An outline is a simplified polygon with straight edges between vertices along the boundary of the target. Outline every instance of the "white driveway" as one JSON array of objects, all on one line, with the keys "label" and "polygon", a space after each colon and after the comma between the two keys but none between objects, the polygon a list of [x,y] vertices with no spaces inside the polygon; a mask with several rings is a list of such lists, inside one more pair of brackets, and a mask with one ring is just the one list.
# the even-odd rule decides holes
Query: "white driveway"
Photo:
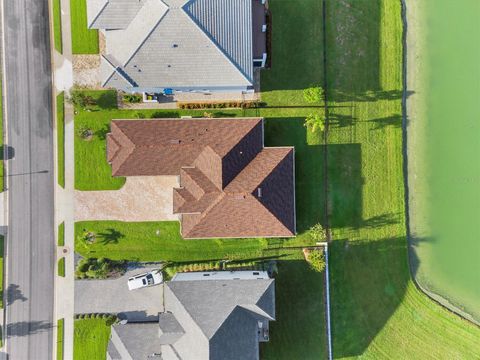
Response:
[{"label": "white driveway", "polygon": [[173,214],[173,188],[179,186],[179,181],[177,176],[150,176],[146,177],[127,177],[126,183],[121,189],[112,191],[75,191],[75,221],[90,220],[107,220],[132,221],[155,221],[178,220],[178,215]]},{"label": "white driveway", "polygon": [[118,313],[120,318],[126,318],[131,321],[151,320],[157,317],[159,312],[163,312],[163,285],[158,285],[150,287],[133,290],[128,290],[127,281],[131,276],[158,268],[158,266],[154,267],[145,267],[141,266],[129,271],[120,278],[112,280],[75,280],[75,298],[74,305],[76,314],[91,313]]}]

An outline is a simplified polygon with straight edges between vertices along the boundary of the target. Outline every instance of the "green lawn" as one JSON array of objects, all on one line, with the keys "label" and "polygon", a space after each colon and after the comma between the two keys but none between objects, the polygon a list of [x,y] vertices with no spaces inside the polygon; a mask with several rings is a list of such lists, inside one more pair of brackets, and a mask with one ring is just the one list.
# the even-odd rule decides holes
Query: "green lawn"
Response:
[{"label": "green lawn", "polygon": [[64,105],[64,94],[63,92],[56,96],[57,110],[56,109],[57,120],[57,159],[58,183],[61,187],[65,188],[65,128]]},{"label": "green lawn", "polygon": [[58,227],[58,235],[57,233],[58,239],[58,246],[64,246],[65,242],[65,234],[64,236],[65,230],[65,226],[63,221]]},{"label": "green lawn", "polygon": [[53,0],[53,18],[54,40],[54,45],[56,50],[57,50],[61,55],[63,51],[62,38],[62,32],[61,13],[61,9],[60,0]]},{"label": "green lawn", "polygon": [[276,299],[276,321],[270,323],[270,342],[261,345],[261,359],[266,360],[289,360],[293,359],[312,360],[326,358],[326,349],[327,349],[325,328],[324,304],[323,300],[324,296],[323,284],[324,274],[311,270],[307,263],[303,260],[302,253],[297,252],[297,256],[287,261],[278,261],[278,274],[275,285]]},{"label": "green lawn", "polygon": [[65,257],[63,257],[58,260],[57,268],[57,272],[58,276],[65,277]]},{"label": "green lawn", "polygon": [[110,331],[111,322],[105,319],[76,319],[74,325],[74,360],[103,360],[105,359],[108,342],[110,335]]},{"label": "green lawn", "polygon": [[64,349],[64,319],[61,319],[57,320],[57,354],[56,359],[59,360],[63,360],[64,356],[63,357]]},{"label": "green lawn", "polygon": [[98,31],[89,29],[87,27],[87,23],[86,0],[70,0],[71,12],[72,49],[73,54],[98,54],[99,50]]},{"label": "green lawn", "polygon": [[331,128],[328,136],[329,218],[334,237],[330,252],[333,337],[333,349],[335,358],[360,357],[366,359],[390,358],[413,359],[474,359],[480,352],[480,330],[443,309],[417,290],[410,279],[408,266],[405,224],[405,211],[402,167],[401,46],[402,31],[400,1],[361,0],[337,1],[327,0],[327,74]]}]

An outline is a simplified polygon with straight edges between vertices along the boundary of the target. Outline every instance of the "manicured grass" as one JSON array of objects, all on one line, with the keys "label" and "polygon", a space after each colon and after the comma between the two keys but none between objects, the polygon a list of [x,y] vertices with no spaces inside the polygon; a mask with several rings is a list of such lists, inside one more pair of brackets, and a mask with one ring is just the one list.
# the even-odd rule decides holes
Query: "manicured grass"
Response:
[{"label": "manicured grass", "polygon": [[63,92],[56,96],[57,111],[56,109],[57,121],[57,171],[58,183],[61,187],[65,188],[65,128],[64,105],[64,92]]},{"label": "manicured grass", "polygon": [[311,270],[308,264],[303,259],[301,252],[297,252],[295,257],[288,261],[279,261],[275,285],[276,301],[276,321],[270,323],[270,342],[261,345],[261,356],[263,360],[301,359],[310,360],[327,358],[326,351],[327,347],[326,343],[324,307],[324,289],[323,285],[324,274]]},{"label": "manicured grass", "polygon": [[86,0],[70,0],[71,12],[72,49],[73,54],[99,54],[98,30],[94,30],[88,29],[87,19]]},{"label": "manicured grass", "polygon": [[63,221],[58,227],[58,246],[64,246],[65,242],[65,234],[64,236],[65,230],[65,226]]},{"label": "manicured grass", "polygon": [[111,322],[105,319],[80,319],[75,320],[74,329],[74,360],[104,360],[106,356],[106,352],[111,330],[110,331]]},{"label": "manicured grass", "polygon": [[3,308],[3,292],[4,264],[4,236],[0,234],[0,308],[4,309]]},{"label": "manicured grass", "polygon": [[63,257],[59,259],[57,266],[57,272],[58,276],[65,277],[65,257]]},{"label": "manicured grass", "polygon": [[59,360],[63,360],[64,346],[64,319],[61,319],[57,320],[57,354],[56,359]]},{"label": "manicured grass", "polygon": [[417,290],[410,279],[407,255],[404,194],[402,169],[401,36],[402,31],[400,2],[388,1],[335,1],[327,0],[327,58],[330,130],[328,138],[328,167],[329,183],[328,200],[329,218],[334,237],[330,252],[333,347],[335,358],[361,357],[367,359],[390,358],[413,359],[462,359],[473,358],[480,353],[480,330],[443,309]]},{"label": "manicured grass", "polygon": [[[179,222],[143,222],[139,223],[131,222],[105,221],[86,221],[75,223],[75,251],[85,257],[105,257],[115,260],[156,261],[174,261],[179,262],[186,261],[190,262],[208,260],[235,259],[248,259],[266,256],[278,256],[279,247],[295,246],[302,240],[307,243],[306,236],[289,240],[275,239],[221,239],[183,240],[179,234]],[[92,244],[87,244],[83,235],[85,231],[94,232],[97,240]]]},{"label": "manicured grass", "polygon": [[53,0],[53,17],[54,39],[54,45],[56,50],[57,50],[61,55],[63,51],[62,36],[62,32],[61,13],[61,7],[60,0]]}]

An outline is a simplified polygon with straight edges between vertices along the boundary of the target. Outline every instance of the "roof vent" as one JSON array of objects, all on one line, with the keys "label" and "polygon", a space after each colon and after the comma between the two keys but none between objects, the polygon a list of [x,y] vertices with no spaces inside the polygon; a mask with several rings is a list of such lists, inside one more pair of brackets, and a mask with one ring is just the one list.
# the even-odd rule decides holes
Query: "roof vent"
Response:
[{"label": "roof vent", "polygon": [[262,196],[262,189],[259,187],[257,190],[257,194],[258,198],[261,198]]},{"label": "roof vent", "polygon": [[178,44],[174,44],[173,43],[172,48],[178,48]]},{"label": "roof vent", "polygon": [[173,144],[180,144],[181,142],[181,140],[177,139],[174,139],[170,140],[170,143]]}]

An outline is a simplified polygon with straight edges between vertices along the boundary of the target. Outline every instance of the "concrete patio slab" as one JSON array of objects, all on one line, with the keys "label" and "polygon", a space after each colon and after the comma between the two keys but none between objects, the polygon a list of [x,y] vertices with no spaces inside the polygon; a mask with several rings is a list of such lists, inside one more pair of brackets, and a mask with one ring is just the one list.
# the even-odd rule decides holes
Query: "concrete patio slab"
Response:
[{"label": "concrete patio slab", "polygon": [[128,278],[135,275],[159,268],[159,264],[155,266],[148,266],[138,265],[134,268],[128,271],[121,277],[117,279],[97,280],[75,280],[75,314],[92,313],[116,313],[121,318],[132,321],[155,320],[159,312],[163,312],[163,285],[159,285],[130,291],[127,285]]},{"label": "concrete patio slab", "polygon": [[90,220],[107,220],[132,221],[155,221],[178,220],[178,215],[173,214],[173,188],[179,186],[179,181],[177,176],[153,176],[149,177],[128,177],[125,184],[121,189],[113,191],[75,191],[75,221]]}]

